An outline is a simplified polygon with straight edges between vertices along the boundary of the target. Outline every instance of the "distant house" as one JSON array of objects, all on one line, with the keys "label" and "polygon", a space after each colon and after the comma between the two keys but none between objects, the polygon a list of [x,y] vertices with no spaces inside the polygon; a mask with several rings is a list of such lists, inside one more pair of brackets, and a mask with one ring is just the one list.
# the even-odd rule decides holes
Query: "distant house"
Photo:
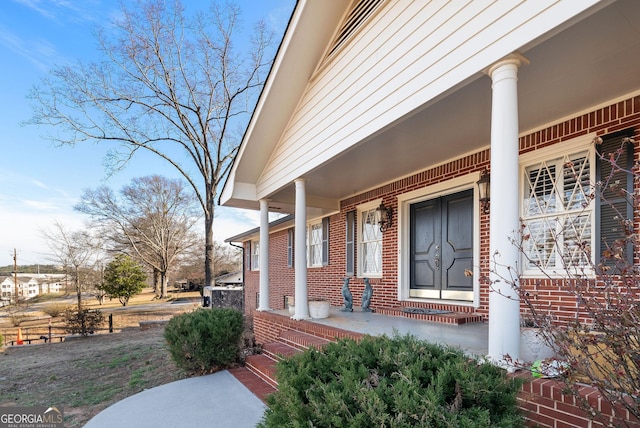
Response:
[{"label": "distant house", "polygon": [[4,276],[0,276],[0,299],[6,301],[12,300],[12,298],[15,292],[15,283],[13,277]]},{"label": "distant house", "polygon": [[[31,276],[26,277],[20,274],[18,276],[18,295],[20,299],[27,299],[35,297],[39,294],[38,281]],[[15,277],[12,275],[3,278],[0,284],[0,289],[2,293],[2,297],[6,300],[13,300],[16,292],[15,281]]]},{"label": "distant house", "polygon": [[[511,276],[507,267],[519,266],[528,283],[544,288],[538,301],[561,321],[573,319],[581,308],[564,290],[537,269],[553,277],[565,262],[578,268],[585,262],[574,249],[582,244],[591,250],[591,260],[600,260],[603,241],[615,237],[611,214],[592,194],[590,187],[605,172],[596,151],[618,149],[626,136],[637,141],[622,148],[628,165],[640,159],[640,34],[632,19],[640,16],[640,2],[633,0],[424,2],[373,0],[336,1],[300,0],[296,7],[220,198],[221,205],[261,211],[260,229],[230,239],[243,244],[245,253],[245,312],[284,308],[287,296],[295,295],[295,319],[309,318],[307,299],[321,296],[340,306],[343,277],[349,278],[355,302],[359,301],[367,277],[373,285],[372,308],[389,313],[409,307],[479,314],[488,322],[490,357],[519,356],[520,306],[509,285],[484,280]],[[509,240],[520,228],[522,219],[527,226],[526,259]],[[562,224],[581,225],[563,232],[558,241],[551,239]],[[620,185],[634,191],[631,178],[622,173]],[[291,215],[269,224],[269,212]],[[490,202],[481,192],[490,178]],[[496,255],[499,263],[495,273],[489,271]],[[594,137],[602,137],[605,146],[593,145]],[[634,229],[640,229],[640,217],[636,212]]]},{"label": "distant house", "polygon": [[[20,299],[29,299],[37,296],[41,294],[60,293],[65,291],[65,274],[33,274],[17,273],[18,285],[18,295]],[[13,300],[15,295],[16,289],[14,279],[14,275],[10,275],[0,277],[0,298],[6,301]]]},{"label": "distant house", "polygon": [[217,276],[215,279],[216,286],[243,286],[243,270],[237,270],[239,271],[230,272],[226,274]]}]

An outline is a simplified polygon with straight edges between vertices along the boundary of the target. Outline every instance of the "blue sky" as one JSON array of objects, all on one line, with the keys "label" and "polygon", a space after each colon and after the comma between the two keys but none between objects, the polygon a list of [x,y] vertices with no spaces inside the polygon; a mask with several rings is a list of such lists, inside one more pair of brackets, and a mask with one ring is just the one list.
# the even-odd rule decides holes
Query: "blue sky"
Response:
[{"label": "blue sky", "polygon": [[[103,164],[107,146],[85,143],[72,147],[54,147],[51,142],[42,138],[46,132],[33,126],[20,126],[21,122],[29,119],[31,110],[26,96],[29,90],[41,80],[54,65],[79,60],[88,62],[97,57],[92,31],[118,12],[119,1],[109,0],[0,0],[0,189],[0,266],[13,264],[13,252],[16,248],[18,264],[48,263],[46,242],[41,232],[50,228],[55,220],[74,230],[83,227],[83,215],[72,211],[84,189],[106,185],[117,191],[133,178],[154,174],[170,177],[179,177],[164,162],[150,155],[136,157],[123,171],[109,178]],[[295,0],[235,0],[241,9],[244,22],[245,38],[255,20],[262,19],[275,31],[277,47],[295,4]],[[259,213],[253,211],[222,209],[218,207],[216,222],[216,240],[222,240],[258,225]],[[209,4],[203,0],[182,0],[187,9]]]}]

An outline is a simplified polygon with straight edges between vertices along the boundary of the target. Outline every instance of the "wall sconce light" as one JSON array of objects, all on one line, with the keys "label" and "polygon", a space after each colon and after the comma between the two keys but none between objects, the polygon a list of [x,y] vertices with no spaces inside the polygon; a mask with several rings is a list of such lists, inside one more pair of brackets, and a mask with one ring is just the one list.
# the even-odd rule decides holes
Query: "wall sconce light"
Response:
[{"label": "wall sconce light", "polygon": [[381,232],[385,232],[388,228],[392,226],[392,217],[393,213],[392,209],[385,206],[382,201],[380,205],[376,210],[378,219],[378,224]]},{"label": "wall sconce light", "polygon": [[476,183],[478,186],[479,196],[479,200],[481,207],[482,213],[486,214],[489,212],[490,194],[490,175],[486,168],[481,172],[480,179]]}]

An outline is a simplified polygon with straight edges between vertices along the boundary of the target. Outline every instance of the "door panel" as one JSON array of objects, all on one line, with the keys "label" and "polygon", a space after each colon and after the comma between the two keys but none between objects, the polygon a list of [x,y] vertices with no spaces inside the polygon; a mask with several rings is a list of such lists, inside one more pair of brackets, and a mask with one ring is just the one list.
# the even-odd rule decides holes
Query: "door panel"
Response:
[{"label": "door panel", "polygon": [[411,252],[412,262],[411,279],[412,289],[421,290],[425,292],[429,290],[439,290],[441,286],[441,276],[438,271],[437,260],[441,238],[440,200],[432,200],[411,206],[411,229],[416,232],[411,234]]},{"label": "door panel", "polygon": [[473,300],[473,277],[467,273],[473,272],[473,191],[469,190],[412,205],[411,210],[411,274],[410,297],[437,298],[459,300]]}]

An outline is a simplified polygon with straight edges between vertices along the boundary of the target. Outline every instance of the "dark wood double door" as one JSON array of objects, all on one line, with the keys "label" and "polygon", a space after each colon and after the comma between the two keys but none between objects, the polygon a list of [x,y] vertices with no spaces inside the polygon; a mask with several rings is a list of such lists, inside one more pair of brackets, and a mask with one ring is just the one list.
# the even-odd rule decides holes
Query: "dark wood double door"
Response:
[{"label": "dark wood double door", "polygon": [[411,221],[410,242],[410,297],[469,301],[473,300],[473,234],[473,192],[472,189],[413,204],[410,211]]}]

